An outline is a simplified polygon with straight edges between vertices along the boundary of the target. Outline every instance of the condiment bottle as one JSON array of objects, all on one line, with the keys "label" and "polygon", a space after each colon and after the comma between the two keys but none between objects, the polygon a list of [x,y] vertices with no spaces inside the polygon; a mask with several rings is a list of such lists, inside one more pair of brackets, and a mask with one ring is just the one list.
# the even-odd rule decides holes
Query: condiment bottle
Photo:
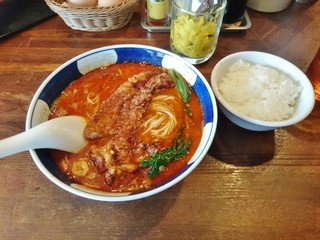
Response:
[{"label": "condiment bottle", "polygon": [[171,0],[147,0],[147,24],[151,26],[163,26],[168,25],[169,19],[169,1]]},{"label": "condiment bottle", "polygon": [[223,25],[227,27],[238,27],[240,26],[246,10],[248,0],[227,0],[227,6],[226,6],[224,15],[223,20]]},{"label": "condiment bottle", "polygon": [[315,92],[315,99],[319,101],[320,101],[320,47],[311,63],[306,72],[306,74],[310,80],[314,88]]}]

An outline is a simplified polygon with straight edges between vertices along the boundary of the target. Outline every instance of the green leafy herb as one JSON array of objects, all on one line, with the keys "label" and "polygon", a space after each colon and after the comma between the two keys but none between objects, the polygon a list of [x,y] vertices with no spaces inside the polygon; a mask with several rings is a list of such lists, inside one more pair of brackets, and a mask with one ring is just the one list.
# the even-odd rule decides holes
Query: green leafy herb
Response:
[{"label": "green leafy herb", "polygon": [[150,167],[148,174],[150,178],[153,178],[157,176],[163,167],[167,166],[170,163],[181,158],[187,154],[188,152],[189,147],[191,143],[191,139],[189,139],[185,144],[183,139],[179,137],[181,136],[181,130],[174,141],[173,145],[174,146],[168,147],[161,152],[153,154],[151,157],[142,161],[139,166],[143,168],[148,167]]},{"label": "green leafy herb", "polygon": [[182,99],[185,104],[186,111],[189,117],[192,115],[190,110],[188,106],[188,102],[190,101],[190,89],[189,89],[187,84],[181,74],[177,72],[173,69],[169,69],[169,71],[168,72],[171,78],[174,82],[177,89]]},{"label": "green leafy herb", "polygon": [[184,79],[181,75],[181,74],[177,72],[173,69],[169,69],[168,73],[169,73],[170,76],[175,83],[176,87],[179,92],[181,96],[183,101],[186,103],[188,103],[190,100],[190,92],[187,84]]}]

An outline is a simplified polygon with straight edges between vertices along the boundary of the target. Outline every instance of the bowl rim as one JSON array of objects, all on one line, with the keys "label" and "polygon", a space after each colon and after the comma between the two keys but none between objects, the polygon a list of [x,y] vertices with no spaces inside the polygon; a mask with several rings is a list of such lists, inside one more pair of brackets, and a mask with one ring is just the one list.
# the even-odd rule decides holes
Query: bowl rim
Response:
[{"label": "bowl rim", "polygon": [[[312,111],[315,104],[314,92],[313,87],[310,81],[306,75],[296,66],[292,63],[285,59],[276,55],[270,53],[258,51],[241,51],[226,56],[219,61],[214,67],[211,73],[210,80],[211,86],[218,102],[220,104],[227,110],[235,116],[252,124],[260,125],[266,127],[272,128],[276,128],[288,126],[296,123],[306,118]],[[309,97],[310,104],[304,113],[300,115],[288,118],[288,119],[280,121],[266,121],[253,118],[241,113],[229,104],[227,102],[222,96],[218,88],[218,80],[216,76],[216,71],[224,64],[229,61],[233,61],[234,62],[241,59],[241,56],[248,56],[252,55],[258,58],[265,56],[278,60],[285,64],[289,67],[295,72],[299,73],[302,77],[298,80],[294,79],[295,81],[303,82],[303,86],[308,92],[312,93]],[[280,70],[275,67],[271,66],[272,68],[276,68],[276,70],[281,72],[287,74],[286,72]],[[251,60],[247,61],[256,64]],[[260,64],[263,65],[268,65],[266,64]],[[305,89],[302,90],[305,91]]]},{"label": "bowl rim", "polygon": [[[34,162],[39,169],[48,179],[61,188],[71,193],[88,199],[111,202],[119,202],[135,200],[151,196],[161,192],[169,188],[183,180],[188,175],[200,164],[211,145],[215,135],[217,126],[218,114],[217,106],[215,97],[209,83],[199,70],[187,61],[175,54],[167,50],[151,46],[139,44],[119,44],[115,45],[112,45],[96,48],[82,53],[70,59],[62,64],[46,77],[45,79],[38,88],[32,99],[28,109],[26,120],[26,130],[31,129],[34,111],[40,95],[44,89],[56,74],[66,67],[84,57],[98,53],[96,52],[111,50],[121,48],[137,48],[151,50],[168,56],[180,62],[189,69],[191,69],[198,77],[204,85],[207,92],[210,97],[209,101],[212,105],[213,116],[212,117],[212,122],[207,123],[205,127],[208,125],[209,130],[209,134],[206,134],[205,144],[202,150],[198,154],[192,163],[192,158],[187,166],[183,169],[175,176],[170,179],[166,182],[149,190],[131,194],[120,194],[114,195],[109,193],[105,194],[102,192],[96,194],[91,191],[89,193],[78,188],[73,187],[62,181],[55,176],[44,166],[37,153],[36,150],[29,150],[30,153]],[[203,129],[202,141],[205,135],[205,129]]]}]

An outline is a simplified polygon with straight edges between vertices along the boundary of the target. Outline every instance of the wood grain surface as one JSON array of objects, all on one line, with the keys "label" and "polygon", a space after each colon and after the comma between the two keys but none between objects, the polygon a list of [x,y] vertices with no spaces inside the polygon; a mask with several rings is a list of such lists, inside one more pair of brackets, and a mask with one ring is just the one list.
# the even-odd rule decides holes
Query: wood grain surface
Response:
[{"label": "wood grain surface", "polygon": [[[217,131],[214,141],[207,155],[198,167],[184,180],[170,189],[151,197],[135,201],[119,203],[112,203],[89,200],[71,194],[61,189],[48,180],[38,169],[28,151],[1,159],[0,164],[0,239],[6,240],[27,239],[62,239],[67,240],[82,239],[225,239],[247,240],[252,239],[320,239],[320,102],[317,102],[313,111],[309,117],[296,125],[267,132],[253,132],[242,129],[229,122],[220,112]],[[170,50],[169,33],[149,33],[141,27],[138,9],[129,24],[121,29],[108,32],[82,32],[71,29],[57,16],[0,41],[0,140],[25,130],[25,120],[29,104],[37,88],[48,75],[60,65],[72,57],[91,49],[108,45],[127,43],[147,44]],[[253,26],[249,30],[236,32],[222,32],[215,54],[208,62],[196,67],[209,79],[212,68],[221,58],[234,52],[250,50],[270,52],[287,59],[305,72],[320,44],[320,1],[312,5],[293,3],[284,11],[276,13],[262,13],[247,9]]]}]

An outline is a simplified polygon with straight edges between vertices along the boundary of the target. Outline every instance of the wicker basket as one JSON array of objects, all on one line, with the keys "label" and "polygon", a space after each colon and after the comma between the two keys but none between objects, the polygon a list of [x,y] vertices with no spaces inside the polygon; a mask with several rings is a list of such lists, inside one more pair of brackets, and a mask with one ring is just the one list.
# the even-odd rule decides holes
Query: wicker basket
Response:
[{"label": "wicker basket", "polygon": [[69,7],[65,4],[65,0],[45,0],[48,6],[62,18],[67,25],[73,29],[77,30],[86,31],[106,31],[120,28],[124,26],[131,20],[133,13],[137,0],[124,0],[124,2],[118,5],[111,7],[84,7],[86,8]]}]

